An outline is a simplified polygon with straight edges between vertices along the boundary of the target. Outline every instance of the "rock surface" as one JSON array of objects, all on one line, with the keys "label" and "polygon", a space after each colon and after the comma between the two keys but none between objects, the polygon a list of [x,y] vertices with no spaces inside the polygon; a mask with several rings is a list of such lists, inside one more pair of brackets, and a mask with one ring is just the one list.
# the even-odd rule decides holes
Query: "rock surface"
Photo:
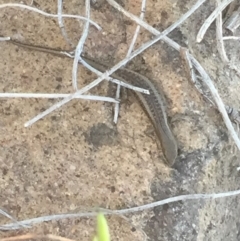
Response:
[{"label": "rock surface", "polygon": [[[128,98],[128,102],[122,104],[119,120],[117,126],[112,123],[111,105],[100,102],[80,100],[74,100],[46,117],[29,128],[24,128],[24,123],[54,104],[58,100],[24,99],[0,99],[0,206],[19,220],[54,214],[79,211],[99,207],[114,209],[120,209],[137,206],[175,196],[184,194],[225,192],[240,189],[240,175],[237,169],[240,164],[237,150],[219,114],[201,96],[187,78],[179,53],[161,41],[133,60],[129,67],[157,81],[167,98],[170,123],[179,145],[179,157],[172,169],[163,164],[162,151],[158,148],[156,138],[149,120],[132,94]],[[143,240],[147,237],[151,240],[240,240],[239,212],[240,208],[239,196],[211,200],[190,200],[167,204],[150,210],[129,215],[124,219],[118,216],[109,217],[112,240]],[[1,75],[0,92],[68,93],[72,92],[71,73],[73,61],[48,54],[26,50],[1,41],[0,46],[1,53],[0,66]],[[214,1],[208,1],[180,27],[172,32],[169,37],[190,50],[211,76],[225,103],[240,110],[239,83],[239,76],[221,62],[216,48],[215,25],[211,26],[202,43],[195,44],[197,32],[206,18],[214,9]],[[113,63],[125,57],[136,26],[128,19],[108,5],[106,1],[98,1],[92,8],[91,16],[104,30],[100,31],[91,26],[84,51],[98,59]],[[66,49],[71,47],[66,45],[56,20],[17,8],[0,9],[2,29],[1,35],[14,37],[24,42],[57,48]],[[167,28],[193,5],[194,1],[151,1],[147,2],[145,18],[147,22],[161,31]],[[91,240],[95,225],[93,219],[68,219],[36,225],[29,231],[42,234],[51,233],[77,240]],[[76,44],[82,32],[83,22],[66,19],[65,26],[70,39]],[[84,15],[84,5],[78,1],[64,2],[64,13]],[[239,68],[239,56],[240,43],[227,42],[226,46],[229,56]],[[127,10],[136,15],[140,15],[141,1],[123,1],[117,1]],[[79,66],[78,82],[79,88],[91,82],[95,76]],[[33,1],[33,6],[52,13],[56,13],[56,3]],[[106,81],[89,92],[96,95],[107,95],[108,89]],[[136,45],[138,47],[152,37],[148,32],[142,29]],[[29,232],[28,228],[20,231],[4,232],[0,236],[9,236]],[[1,224],[9,223],[9,220],[1,217]]]}]

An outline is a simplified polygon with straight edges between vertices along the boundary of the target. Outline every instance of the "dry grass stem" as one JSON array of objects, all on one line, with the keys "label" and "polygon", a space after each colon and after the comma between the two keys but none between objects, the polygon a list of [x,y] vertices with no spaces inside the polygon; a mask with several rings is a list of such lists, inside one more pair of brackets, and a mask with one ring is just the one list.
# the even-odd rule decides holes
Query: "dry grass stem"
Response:
[{"label": "dry grass stem", "polygon": [[234,0],[223,0],[220,5],[217,6],[217,7],[208,18],[207,18],[202,26],[199,31],[196,39],[197,43],[200,43],[202,40],[206,32],[210,26],[220,13]]}]

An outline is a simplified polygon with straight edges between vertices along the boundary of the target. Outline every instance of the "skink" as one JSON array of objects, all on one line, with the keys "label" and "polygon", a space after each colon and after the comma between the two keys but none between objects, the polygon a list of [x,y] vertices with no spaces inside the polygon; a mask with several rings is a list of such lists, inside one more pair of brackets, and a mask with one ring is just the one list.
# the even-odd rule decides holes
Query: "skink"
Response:
[{"label": "skink", "polygon": [[[137,96],[145,111],[151,120],[155,128],[155,131],[159,140],[160,140],[165,158],[166,163],[170,166],[174,164],[178,154],[178,150],[177,143],[171,130],[168,123],[166,111],[164,106],[163,97],[163,93],[159,90],[154,82],[149,80],[148,78],[138,73],[133,71],[126,68],[121,68],[111,75],[112,77],[122,81],[129,84],[149,90],[150,95],[143,94],[139,92],[134,92]],[[9,40],[9,42],[15,45],[37,51],[44,52],[56,55],[63,57],[69,57],[65,54],[72,51],[66,51],[45,47],[32,45],[23,43],[13,40]],[[105,72],[109,67],[108,65],[101,62],[85,56],[82,56],[82,59],[95,68],[101,72]]]}]

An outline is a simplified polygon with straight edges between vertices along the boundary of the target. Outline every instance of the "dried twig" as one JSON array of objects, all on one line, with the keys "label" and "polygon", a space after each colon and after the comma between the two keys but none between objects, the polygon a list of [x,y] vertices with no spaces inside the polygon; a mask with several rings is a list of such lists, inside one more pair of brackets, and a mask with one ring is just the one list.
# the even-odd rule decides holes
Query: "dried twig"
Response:
[{"label": "dried twig", "polygon": [[[240,190],[234,190],[236,191],[232,191],[220,193],[202,194],[198,194],[182,195],[165,199],[160,201],[150,203],[145,205],[119,210],[107,210],[101,211],[103,214],[108,215],[119,215],[133,213],[143,211],[167,204],[180,201],[192,200],[201,199],[213,199],[233,196],[238,195],[240,194]],[[32,225],[40,223],[49,221],[65,219],[70,218],[94,217],[99,213],[97,212],[86,212],[84,213],[76,213],[62,214],[46,216],[31,219],[20,221],[19,222],[20,224],[25,225]],[[9,223],[11,224],[7,224],[0,226],[0,230],[13,230],[20,229],[21,227],[15,223]]]},{"label": "dried twig", "polygon": [[[130,45],[126,57],[130,56],[131,52],[133,51],[136,40],[140,30],[140,25],[137,25],[135,32]],[[117,122],[119,111],[119,103],[117,103],[115,104],[114,115],[114,123],[118,123]],[[141,9],[140,19],[143,20],[146,7],[146,0],[142,0],[142,4]],[[117,85],[117,89],[115,97],[117,99],[121,98],[120,97],[120,89],[121,89],[120,85]]]},{"label": "dried twig", "polygon": [[224,121],[233,139],[239,150],[240,150],[240,141],[236,132],[235,131],[233,126],[229,118],[224,105],[218,93],[218,92],[214,86],[213,83],[208,75],[202,67],[197,60],[191,57],[191,60],[193,64],[198,70],[202,77],[202,79],[204,82],[208,87],[212,95],[220,113],[221,113]]},{"label": "dried twig", "polygon": [[[199,87],[196,75],[189,56],[189,50],[185,48],[181,48],[180,53],[181,56],[184,61],[184,66],[186,67],[186,71],[185,71],[188,76],[188,78],[193,84],[198,91],[213,107],[217,109],[217,107],[214,101]],[[225,105],[225,108],[229,117],[233,121],[237,123],[238,124],[240,124],[240,112],[233,108]],[[201,86],[202,88],[202,85]]]},{"label": "dried twig", "polygon": [[[27,127],[44,117],[53,111],[59,108],[63,105],[74,99],[76,95],[82,94],[91,89],[97,85],[103,80],[110,75],[130,61],[132,59],[154,44],[165,37],[168,34],[178,26],[184,21],[198,8],[200,3],[202,3],[207,0],[201,0],[196,4],[186,13],[176,22],[174,23],[169,27],[161,33],[156,37],[152,40],[149,41],[136,50],[128,57],[124,59],[107,71],[94,81],[80,90],[79,90],[70,96],[55,104],[48,109],[38,115],[31,120],[26,123],[25,122],[25,127]],[[144,22],[135,16],[134,17],[140,21],[145,24]],[[114,4],[116,4],[120,7],[117,3]],[[106,0],[109,1],[111,0]],[[240,143],[239,146],[240,148]]]},{"label": "dried twig", "polygon": [[[3,8],[11,7],[13,8],[18,7],[16,8],[21,8],[41,14],[48,17],[58,18],[58,16],[57,14],[53,14],[47,13],[43,11],[36,8],[32,7],[22,4],[13,3],[9,3],[7,4],[0,4],[0,9]],[[86,21],[88,21],[86,18],[78,15],[62,14],[62,17],[65,18],[72,18],[81,20]],[[90,23],[94,26],[99,30],[101,30],[101,27],[93,21],[91,20],[89,20],[89,23]]]},{"label": "dried twig", "polygon": [[11,39],[11,37],[0,37],[0,41],[7,41]]},{"label": "dried twig", "polygon": [[[131,52],[133,51],[136,40],[140,30],[140,25],[137,25],[134,35],[131,42],[127,53],[127,57],[130,56]],[[142,4],[141,9],[140,19],[143,20],[144,18],[145,11],[146,7],[146,0],[142,0]]]},{"label": "dried twig", "polygon": [[0,210],[0,214],[1,214],[6,217],[8,218],[18,225],[19,225],[23,228],[29,228],[30,226],[19,223],[18,221],[6,212],[1,209]]},{"label": "dried twig", "polygon": [[[155,35],[159,35],[160,33],[157,29],[153,28],[153,27],[136,16],[130,13],[123,8],[116,2],[113,0],[107,0],[108,3],[126,16],[128,17],[139,25]],[[174,26],[174,28],[173,29],[180,25],[183,22],[197,10],[206,0],[198,0],[191,8],[191,9],[181,16],[172,26]],[[172,45],[179,46],[178,44],[174,44]],[[179,52],[180,47],[177,47],[177,48]],[[166,36],[162,38],[165,39],[166,37]],[[171,46],[174,48],[176,47]],[[164,32],[163,30],[162,34]]]},{"label": "dried twig", "polygon": [[83,49],[83,47],[87,37],[89,28],[90,10],[90,0],[85,0],[86,16],[88,20],[85,24],[84,27],[83,33],[81,37],[75,50],[75,54],[73,63],[72,74],[72,78],[73,88],[76,92],[78,90],[77,83],[77,75],[78,65],[79,59]]},{"label": "dried twig", "polygon": [[203,92],[199,89],[201,88],[197,87],[196,82],[197,84],[197,77],[195,71],[195,70],[192,65],[192,63],[190,59],[190,54],[188,49],[183,47],[181,47],[180,50],[180,55],[182,59],[184,62],[185,73],[187,74],[189,80],[191,80],[191,81],[201,94],[203,94]]},{"label": "dried twig", "polygon": [[[223,40],[222,27],[222,12],[220,12],[217,17],[216,20],[216,32],[217,44],[217,48],[221,58],[223,62],[227,64],[229,61],[229,60],[226,53]],[[217,6],[220,6],[220,0],[217,0]]]},{"label": "dried twig", "polygon": [[225,23],[226,19],[228,19],[230,17],[237,6],[238,4],[238,0],[233,0],[229,5],[225,14],[224,21]]},{"label": "dried twig", "polygon": [[234,34],[236,30],[240,25],[240,6],[236,11],[235,10],[229,18],[224,25],[224,26]]},{"label": "dried twig", "polygon": [[208,18],[207,18],[202,26],[199,31],[196,39],[197,43],[200,43],[202,40],[207,30],[210,26],[212,23],[223,10],[234,0],[223,0],[220,5],[217,6],[217,7]]},{"label": "dried twig", "polygon": [[[197,60],[190,54],[189,55],[190,59],[192,62],[194,66],[198,71],[201,74],[202,80],[208,87],[211,93],[215,103],[217,103],[218,109],[221,114],[224,121],[228,130],[239,150],[240,150],[240,141],[237,135],[225,109],[224,106],[223,102],[220,97],[209,76]],[[115,7],[125,15],[135,21],[144,28],[151,32],[151,33],[155,35],[159,35],[161,33],[160,32],[137,17],[132,14],[131,14],[126,11],[118,4],[112,0],[107,0],[115,3],[111,6]],[[180,45],[171,39],[166,36],[163,36],[162,40],[178,51],[180,51],[181,47]],[[196,10],[199,6],[205,2],[204,0],[199,0],[190,11]],[[186,15],[181,17],[185,19]]]},{"label": "dried twig", "polygon": [[[69,96],[71,94],[64,94],[46,93],[0,93],[0,98],[45,98],[52,99],[61,98],[65,98]],[[109,102],[118,103],[119,101],[113,98],[109,97],[100,96],[90,95],[79,95],[74,98],[81,99],[91,100],[98,101],[104,101]]]},{"label": "dried twig", "polygon": [[224,42],[226,40],[240,40],[240,36],[227,36],[223,37]]},{"label": "dried twig", "polygon": [[[134,86],[126,83],[120,80],[116,79],[113,78],[108,76],[105,79],[111,82],[126,88],[146,94],[150,95],[149,90]],[[103,73],[93,67],[86,62],[80,57],[79,59],[79,63],[81,63],[81,64],[92,72],[99,76],[101,76]],[[74,57],[70,54],[68,54],[66,53],[67,56],[71,58],[73,58]]]},{"label": "dried twig", "polygon": [[58,14],[57,12],[58,18],[58,23],[61,30],[63,36],[67,44],[68,43],[72,48],[73,46],[73,44],[69,38],[65,30],[63,17],[62,16],[62,8],[63,8],[62,4],[62,0],[58,0]]},{"label": "dried twig", "polygon": [[[52,94],[46,93],[0,93],[0,98],[53,98],[64,98],[69,96],[71,94],[56,94],[50,93]],[[86,99],[89,100],[104,101],[116,103],[120,102],[116,99],[115,99],[108,97],[101,96],[87,95],[79,95],[74,98]],[[110,77],[105,78],[112,82],[130,89],[147,94],[149,94],[149,91],[138,87],[133,86],[116,79]],[[103,74],[89,65],[81,59],[79,61],[86,67],[91,71],[98,75],[99,75]],[[61,53],[66,55],[67,57],[71,58],[75,57],[73,55],[67,52],[63,51],[58,51]],[[9,37],[2,37],[1,40],[4,41],[12,39]]]}]

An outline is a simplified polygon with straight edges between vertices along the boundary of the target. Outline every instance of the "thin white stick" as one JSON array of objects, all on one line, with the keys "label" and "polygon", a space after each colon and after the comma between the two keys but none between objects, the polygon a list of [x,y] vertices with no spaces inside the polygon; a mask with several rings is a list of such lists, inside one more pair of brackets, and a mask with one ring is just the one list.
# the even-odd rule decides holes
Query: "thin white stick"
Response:
[{"label": "thin white stick", "polygon": [[[35,122],[39,120],[53,111],[72,100],[76,96],[74,95],[82,94],[99,84],[100,82],[110,75],[123,66],[132,59],[157,42],[163,38],[183,22],[188,17],[194,12],[194,9],[197,10],[199,3],[197,3],[186,13],[176,22],[174,23],[169,27],[152,40],[149,41],[136,50],[128,57],[124,59],[114,66],[109,70],[104,73],[98,78],[94,81],[80,90],[79,90],[70,96],[55,104],[48,109],[38,115],[31,120],[25,123],[25,127],[27,127],[31,125]],[[201,0],[202,3],[207,0]],[[135,18],[137,18],[136,15]],[[109,1],[111,0],[106,0]]]},{"label": "thin white stick", "polygon": [[[192,81],[195,86],[196,86],[197,78],[195,71],[195,69],[193,67],[192,63],[190,59],[190,54],[188,49],[186,48],[181,48],[180,53],[181,56],[185,62],[186,70],[186,74],[187,74],[189,79]],[[195,87],[198,89],[199,92],[201,90],[197,88],[199,87]],[[201,94],[203,94],[202,92]]]},{"label": "thin white stick", "polygon": [[[197,82],[197,78],[195,74],[195,68],[193,68],[191,59],[190,58],[188,49],[182,48],[180,52],[184,61],[185,61],[185,65],[187,65],[187,67],[186,71],[188,75],[189,80],[191,80],[198,91],[214,108],[218,108],[214,102],[204,93],[202,89],[198,87]],[[240,123],[240,114],[238,110],[229,106],[225,105],[225,108],[228,114],[228,115],[231,119],[233,121],[238,124]],[[200,80],[202,78],[201,76]],[[238,131],[237,132],[238,134]]]},{"label": "thin white stick", "polygon": [[[105,78],[105,79],[112,82],[113,83],[120,85],[126,88],[146,94],[150,94],[149,90],[134,86],[117,79],[110,77],[109,76]],[[99,76],[103,75],[102,74],[102,72],[101,72],[90,65],[81,58],[81,55],[79,58],[79,63],[81,63],[81,64],[92,72]],[[74,58],[74,54],[73,56],[71,53],[63,51],[60,51],[60,53],[65,55],[70,58]]]},{"label": "thin white stick", "polygon": [[[106,76],[106,80],[111,81],[111,82],[124,87],[130,89],[134,91],[137,91],[142,93],[150,95],[148,94],[150,94],[149,90],[134,86],[126,83],[120,80],[116,79],[113,78],[108,76],[107,78]],[[93,67],[86,62],[80,57],[79,60],[80,63],[85,67],[100,77],[103,73]]]},{"label": "thin white stick", "polygon": [[[36,8],[32,7],[22,4],[13,3],[10,3],[6,4],[0,4],[0,10],[1,8],[12,7],[17,7],[29,10],[43,15],[49,17],[58,18],[58,15],[56,14],[51,14],[43,11]],[[87,19],[84,17],[76,15],[62,14],[62,17],[65,18],[70,18],[79,19],[84,21],[88,21],[88,19]],[[89,20],[90,23],[95,26],[98,30],[101,30],[101,28],[98,24],[91,20]]]},{"label": "thin white stick", "polygon": [[[117,123],[118,118],[119,114],[119,111],[120,103],[116,103],[114,109],[114,116],[113,121],[116,125]],[[117,88],[115,96],[116,99],[120,99],[121,86],[119,85],[117,85]]]},{"label": "thin white stick", "polygon": [[[68,94],[46,94],[40,93],[36,94],[30,93],[0,93],[0,98],[64,98],[68,96],[70,95]],[[119,103],[119,99],[115,99],[108,97],[89,95],[82,95],[75,97],[77,98],[91,100],[107,101],[108,102]],[[113,79],[111,77],[107,77],[108,80],[123,86],[127,88],[147,94],[149,94],[149,91],[141,88],[130,85],[119,80]],[[95,69],[82,60],[80,60],[81,63],[91,71],[97,74],[98,75],[103,74],[99,71]],[[64,52],[60,52],[68,57],[73,59],[73,55],[63,51]],[[2,40],[6,41],[12,38],[8,37],[2,37]]]},{"label": "thin white stick", "polygon": [[[61,98],[65,98],[69,96],[71,94],[58,94],[50,93],[52,94],[40,93],[0,93],[0,98],[46,98],[50,99]],[[101,96],[89,95],[78,95],[74,98],[81,99],[83,99],[97,101],[105,101],[109,102],[118,103],[119,101],[113,98]]]},{"label": "thin white stick", "polygon": [[[128,50],[127,57],[130,55],[134,48],[135,43],[140,30],[140,25],[137,25],[134,35],[131,42],[130,46]],[[140,19],[143,20],[144,18],[145,11],[146,7],[146,0],[142,0],[141,10]]]},{"label": "thin white stick", "polygon": [[[229,18],[224,25],[226,25],[224,26],[234,34],[236,30],[240,25],[240,7],[238,7],[238,9],[232,13],[232,14]],[[233,2],[232,4],[234,4]]]},{"label": "thin white stick", "polygon": [[58,23],[61,30],[63,36],[67,44],[68,43],[72,48],[73,46],[73,45],[68,36],[65,30],[64,23],[62,16],[62,10],[63,6],[62,4],[62,0],[58,0],[58,9],[57,13],[58,17]]},{"label": "thin white stick", "polygon": [[[219,102],[217,105],[219,109],[219,111],[222,115],[223,120],[225,123],[228,130],[239,150],[240,150],[240,141],[229,118],[225,109],[220,107],[225,106],[224,105],[217,91],[212,82],[212,81],[206,72],[202,67],[198,61],[190,54],[189,53],[189,57],[195,62],[195,66],[198,71],[203,73],[202,74],[202,81],[204,81],[207,86],[211,85],[211,86],[210,90],[213,98],[216,103]],[[113,1],[114,4],[112,5],[125,15],[135,21],[139,24],[144,28],[149,31],[156,36],[160,34],[161,32],[149,25],[137,17],[132,14],[131,14],[126,11],[119,5],[115,2]],[[167,36],[163,36],[162,40],[164,41],[176,50],[180,51],[181,47],[180,45],[168,37]],[[207,0],[199,0],[194,6],[195,11],[202,4]],[[112,0],[107,0],[108,2],[112,2]],[[207,81],[205,78],[203,77],[207,77]],[[216,92],[217,94],[219,96],[216,96]],[[190,11],[192,10],[191,8]]]},{"label": "thin white stick", "polygon": [[63,99],[62,101],[58,102],[45,111],[39,114],[35,117],[29,121],[25,123],[24,127],[28,127],[37,121],[50,113],[55,110],[59,108],[63,105],[67,103],[73,99],[76,98],[77,95],[81,95],[89,90],[99,84],[102,80],[103,79],[99,78],[98,79],[94,81],[80,90],[79,90],[76,92]]},{"label": "thin white stick", "polygon": [[196,39],[197,43],[200,43],[202,40],[207,30],[219,14],[220,13],[234,0],[223,0],[219,6],[217,6],[217,7],[208,18],[207,18],[202,26],[199,31]]},{"label": "thin white stick", "polygon": [[236,132],[235,131],[233,126],[226,111],[224,104],[212,82],[209,76],[205,71],[203,68],[196,59],[191,56],[190,57],[191,59],[193,64],[197,69],[201,75],[204,82],[208,87],[212,95],[220,113],[222,114],[222,116],[227,128],[229,131],[239,150],[240,150],[240,141]]},{"label": "thin white stick", "polygon": [[[108,3],[129,18],[134,21],[142,27],[144,28],[155,35],[159,35],[160,33],[157,29],[153,28],[153,27],[136,16],[128,12],[117,3],[113,0],[107,0]],[[183,22],[197,10],[206,0],[198,0],[197,3],[192,6],[192,8],[183,15],[182,16],[179,20],[175,22],[176,26],[180,25]],[[178,44],[173,41],[172,42],[173,46],[172,47],[177,49],[179,52],[180,47]],[[169,37],[164,36],[163,39],[164,39]]]},{"label": "thin white stick", "polygon": [[6,217],[13,221],[15,223],[23,228],[29,228],[30,226],[28,225],[24,225],[19,222],[14,218],[6,212],[1,209],[0,210],[0,214],[1,214]]},{"label": "thin white stick", "polygon": [[[112,6],[129,18],[134,21],[142,27],[147,30],[151,33],[157,36],[158,35],[162,33],[150,25],[142,20],[136,16],[128,12],[113,0],[107,0]],[[162,40],[164,41],[173,48],[178,51],[180,51],[181,46],[177,43],[168,37],[167,36],[163,36]],[[206,0],[198,0],[198,2],[186,13],[190,13],[186,16],[181,16],[186,19],[203,4]],[[182,18],[175,22],[177,23],[180,21],[182,21]]]},{"label": "thin white stick", "polygon": [[0,41],[7,41],[11,39],[11,37],[0,37]]},{"label": "thin white stick", "polygon": [[[83,47],[87,37],[89,28],[89,21],[87,21],[86,20],[84,27],[83,33],[79,41],[75,50],[74,61],[73,60],[72,77],[72,82],[74,91],[77,91],[78,89],[77,84],[77,80],[78,62],[80,61],[78,61],[83,49]],[[90,0],[85,0],[86,16],[87,19],[89,20],[90,18]]]},{"label": "thin white stick", "polygon": [[240,36],[227,36],[223,37],[224,42],[226,40],[240,40]]},{"label": "thin white stick", "polygon": [[[216,34],[217,44],[217,48],[221,58],[224,63],[228,63],[229,61],[229,60],[226,53],[223,40],[222,29],[222,12],[220,12],[217,17],[216,20]],[[217,6],[220,6],[220,0],[215,1],[217,2]]]},{"label": "thin white stick", "polygon": [[[133,51],[136,40],[140,30],[140,25],[137,25],[135,32],[133,37],[129,48],[126,56],[128,57],[131,53]],[[119,111],[119,103],[116,103],[115,105],[114,114],[114,118],[113,122],[116,124],[118,119]],[[144,18],[145,11],[146,7],[146,0],[142,0],[141,10],[140,19],[143,20]],[[121,98],[120,97],[120,93],[121,89],[120,85],[117,85],[117,89],[115,97],[117,99]]]},{"label": "thin white stick", "polygon": [[[159,201],[140,206],[136,207],[119,210],[101,210],[102,213],[106,215],[119,215],[133,213],[143,211],[167,204],[180,201],[204,199],[214,199],[226,197],[235,196],[240,194],[240,190],[234,190],[236,191],[231,191],[222,193],[200,194],[181,195],[179,196],[169,198]],[[20,221],[19,222],[20,224],[25,225],[32,225],[40,223],[49,221],[65,219],[69,218],[94,217],[99,213],[97,212],[87,212],[83,213],[78,213],[62,214],[46,216]],[[7,224],[0,226],[0,230],[13,230],[20,229],[20,227],[14,223],[9,223],[11,224]]]}]

